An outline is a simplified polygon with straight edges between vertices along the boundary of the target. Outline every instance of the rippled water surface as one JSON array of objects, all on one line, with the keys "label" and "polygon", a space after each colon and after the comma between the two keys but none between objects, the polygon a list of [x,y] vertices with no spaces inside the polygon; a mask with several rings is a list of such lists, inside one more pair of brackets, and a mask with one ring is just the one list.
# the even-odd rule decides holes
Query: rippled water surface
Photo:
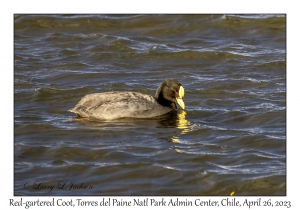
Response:
[{"label": "rippled water surface", "polygon": [[[14,195],[228,195],[233,191],[238,195],[286,195],[286,17],[282,15],[257,15],[14,15]],[[186,110],[178,110],[177,114],[166,115],[151,119],[124,119],[107,122],[79,119],[73,114],[68,112],[85,94],[109,91],[135,91],[153,95],[161,82],[168,78],[178,79],[185,89]]]}]

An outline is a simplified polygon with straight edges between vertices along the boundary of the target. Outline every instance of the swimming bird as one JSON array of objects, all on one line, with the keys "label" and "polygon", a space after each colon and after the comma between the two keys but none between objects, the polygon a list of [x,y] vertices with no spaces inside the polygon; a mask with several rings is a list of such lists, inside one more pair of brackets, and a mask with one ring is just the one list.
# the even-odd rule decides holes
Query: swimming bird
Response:
[{"label": "swimming bird", "polygon": [[149,95],[136,92],[122,92],[118,91],[98,93],[89,94],[83,97],[73,109],[67,110],[74,113],[78,116],[81,117],[96,119],[101,120],[112,120],[122,118],[150,118],[165,114],[173,110],[177,109],[175,102],[177,102],[182,109],[185,109],[185,104],[183,100],[184,96],[184,89],[180,83],[176,80],[167,79],[161,83],[157,89],[156,93],[154,97]]}]

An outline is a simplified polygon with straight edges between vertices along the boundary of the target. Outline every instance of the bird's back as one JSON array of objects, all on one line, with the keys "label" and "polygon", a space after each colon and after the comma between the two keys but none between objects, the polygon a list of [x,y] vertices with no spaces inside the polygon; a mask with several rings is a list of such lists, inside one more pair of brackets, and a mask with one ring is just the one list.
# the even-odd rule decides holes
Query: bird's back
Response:
[{"label": "bird's back", "polygon": [[149,95],[144,94],[136,92],[105,92],[103,93],[96,93],[87,95],[81,99],[75,107],[69,111],[74,113],[81,117],[85,117],[98,119],[105,120],[109,120],[128,117],[133,118],[148,118],[158,116],[166,113],[172,110],[171,108],[162,106],[157,102],[155,98]]}]

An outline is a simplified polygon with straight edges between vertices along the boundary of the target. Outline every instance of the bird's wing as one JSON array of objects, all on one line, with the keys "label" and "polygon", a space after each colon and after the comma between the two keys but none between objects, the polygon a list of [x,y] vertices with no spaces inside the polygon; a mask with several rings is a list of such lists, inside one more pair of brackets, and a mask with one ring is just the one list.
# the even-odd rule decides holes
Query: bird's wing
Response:
[{"label": "bird's wing", "polygon": [[157,116],[166,113],[170,111],[169,108],[165,108],[158,104],[156,100],[151,96],[145,94],[134,92],[107,92],[105,93],[100,93],[90,94],[81,99],[77,105],[71,111],[82,117],[89,117],[99,119],[104,119],[108,120],[112,119],[128,117],[139,118],[145,118]]}]

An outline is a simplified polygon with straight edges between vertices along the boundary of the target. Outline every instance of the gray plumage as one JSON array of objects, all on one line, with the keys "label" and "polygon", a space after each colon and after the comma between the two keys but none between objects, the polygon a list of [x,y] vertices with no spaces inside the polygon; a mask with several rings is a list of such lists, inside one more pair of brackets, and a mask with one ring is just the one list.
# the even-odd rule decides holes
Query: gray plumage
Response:
[{"label": "gray plumage", "polygon": [[[159,86],[156,92],[155,97],[148,95],[136,92],[116,92],[118,91],[99,93],[89,94],[83,97],[74,108],[68,111],[75,113],[80,117],[84,117],[97,119],[102,120],[111,120],[121,118],[149,118],[154,117],[165,114],[171,111],[176,108],[175,102],[175,98],[170,98],[175,96],[173,91],[168,91],[169,83],[176,86],[179,90],[180,83],[175,80],[166,80]],[[166,95],[164,99],[163,95]],[[171,94],[173,96],[168,96]]]}]

